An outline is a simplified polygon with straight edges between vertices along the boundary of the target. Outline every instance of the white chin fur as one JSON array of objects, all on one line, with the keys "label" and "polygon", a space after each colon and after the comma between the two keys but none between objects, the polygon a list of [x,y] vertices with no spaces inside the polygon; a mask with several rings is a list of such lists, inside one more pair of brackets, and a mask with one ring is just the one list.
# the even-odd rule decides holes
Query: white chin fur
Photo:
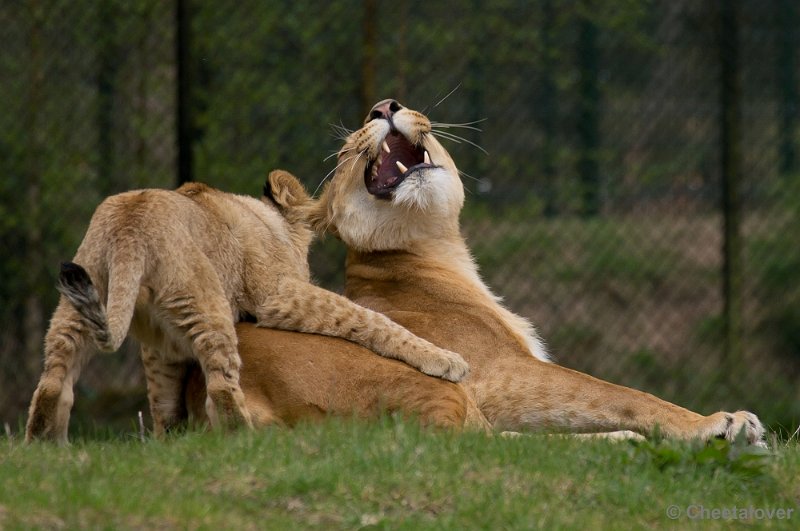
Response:
[{"label": "white chin fur", "polygon": [[448,185],[448,176],[446,171],[440,168],[413,171],[396,189],[393,194],[392,203],[397,206],[428,212],[437,205],[441,207],[455,202],[460,205],[457,198],[451,197],[453,187]]},{"label": "white chin fur", "polygon": [[[414,171],[396,189],[390,201],[381,200],[370,195],[362,185],[358,191],[350,195],[345,203],[340,205],[335,218],[335,224],[342,240],[349,246],[364,251],[373,251],[406,249],[415,242],[442,236],[442,231],[451,229],[463,202],[463,190],[455,177],[443,167]],[[409,215],[409,211],[424,212],[424,215]]]}]

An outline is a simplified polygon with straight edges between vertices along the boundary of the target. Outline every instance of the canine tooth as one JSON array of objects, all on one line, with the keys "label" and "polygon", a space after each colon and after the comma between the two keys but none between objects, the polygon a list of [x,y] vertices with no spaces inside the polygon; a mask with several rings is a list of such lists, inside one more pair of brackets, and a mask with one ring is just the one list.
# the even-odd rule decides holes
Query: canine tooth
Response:
[{"label": "canine tooth", "polygon": [[431,160],[428,152],[425,149],[424,154],[424,163],[427,164],[431,164]]},{"label": "canine tooth", "polygon": [[382,144],[382,146],[383,150],[387,153],[390,153],[390,149],[388,144],[385,139]]},{"label": "canine tooth", "polygon": [[396,161],[396,164],[402,173],[406,173],[408,170],[409,169],[400,162],[401,161]]}]

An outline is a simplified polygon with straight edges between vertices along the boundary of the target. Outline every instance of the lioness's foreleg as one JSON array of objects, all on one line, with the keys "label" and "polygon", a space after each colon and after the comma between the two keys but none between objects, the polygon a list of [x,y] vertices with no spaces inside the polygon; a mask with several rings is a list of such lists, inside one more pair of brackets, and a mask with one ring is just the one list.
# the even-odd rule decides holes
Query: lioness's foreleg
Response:
[{"label": "lioness's foreleg", "polygon": [[764,428],[754,414],[744,411],[732,413],[720,412],[705,416],[685,409],[644,392],[606,382],[576,371],[530,358],[500,360],[490,369],[492,377],[469,382],[479,406],[496,429],[518,431],[530,430],[560,432],[586,433],[628,430],[647,436],[657,431],[664,436],[673,438],[706,440],[719,437],[733,441],[742,430],[749,443],[758,443],[763,436]]},{"label": "lioness's foreleg", "polygon": [[256,309],[256,316],[260,326],[340,337],[357,343],[385,357],[401,360],[426,374],[457,382],[468,374],[468,365],[460,355],[440,348],[425,340],[418,337],[385,316],[358,305],[344,297],[308,283],[284,278],[274,292],[261,294],[261,304]]},{"label": "lioness's foreleg", "polygon": [[68,442],[68,427],[71,409],[74,401],[73,387],[79,376],[82,368],[91,356],[95,349],[90,333],[83,320],[73,306],[62,297],[56,310],[45,338],[45,350],[44,369],[32,399],[26,429],[26,441],[41,439],[50,439],[63,444]]}]

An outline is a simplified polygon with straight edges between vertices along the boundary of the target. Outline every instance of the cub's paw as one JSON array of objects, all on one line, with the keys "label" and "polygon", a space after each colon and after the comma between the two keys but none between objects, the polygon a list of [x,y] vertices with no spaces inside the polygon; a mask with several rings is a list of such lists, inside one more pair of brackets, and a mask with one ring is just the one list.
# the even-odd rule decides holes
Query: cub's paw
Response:
[{"label": "cub's paw", "polygon": [[723,438],[729,441],[735,441],[741,433],[747,443],[758,446],[766,446],[765,442],[763,441],[765,430],[759,419],[755,414],[745,411],[739,411],[734,413],[722,412],[715,413],[706,417],[708,424],[704,438]]},{"label": "cub's paw", "polygon": [[246,407],[243,394],[237,383],[220,376],[221,371],[216,371],[209,374],[206,389],[207,394],[206,405],[206,412],[213,427],[228,430],[236,429],[242,427],[253,428],[252,419]]},{"label": "cub's paw", "polygon": [[55,378],[44,378],[39,384],[34,393],[31,405],[29,409],[29,415],[27,423],[25,440],[28,444],[36,440],[51,441],[63,445],[68,444],[68,430],[69,410],[71,403],[67,404],[62,398],[63,390],[63,382]]},{"label": "cub's paw", "polygon": [[441,349],[435,355],[431,355],[428,361],[420,367],[420,371],[428,375],[438,377],[453,382],[459,382],[465,378],[469,372],[469,366],[462,356],[453,352]]}]

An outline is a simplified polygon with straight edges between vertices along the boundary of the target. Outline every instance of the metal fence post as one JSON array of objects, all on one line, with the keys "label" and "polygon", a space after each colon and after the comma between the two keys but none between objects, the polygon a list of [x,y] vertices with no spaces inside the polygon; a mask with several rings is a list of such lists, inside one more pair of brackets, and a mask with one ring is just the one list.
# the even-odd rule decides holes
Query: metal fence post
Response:
[{"label": "metal fence post", "polygon": [[42,123],[41,113],[45,99],[44,48],[45,12],[39,2],[30,2],[28,12],[32,23],[28,37],[26,58],[28,70],[27,98],[25,112],[25,130],[28,134],[25,161],[25,177],[26,223],[23,230],[25,264],[24,275],[27,292],[23,298],[22,327],[26,359],[35,361],[29,365],[34,375],[40,366],[40,359],[37,355],[42,350],[45,322],[44,305],[40,291],[44,281],[42,218],[42,176],[44,171],[42,167],[46,131]]},{"label": "metal fence post", "polygon": [[[598,162],[599,136],[600,92],[598,78],[599,61],[598,38],[598,29],[594,21],[584,14],[579,21],[578,50],[578,67],[580,76],[578,84],[579,97],[578,108],[578,125],[577,132],[579,147],[578,173],[582,188],[581,193],[582,197],[581,214],[585,217],[592,217],[598,215],[600,211],[599,171]],[[586,2],[587,10],[594,7],[592,2]]]},{"label": "metal fence post", "polygon": [[177,186],[193,180],[193,127],[192,117],[190,67],[191,51],[191,14],[189,6],[189,0],[176,0],[175,18],[176,74],[176,126],[177,160]]},{"label": "metal fence post", "polygon": [[782,176],[790,175],[797,170],[797,158],[795,142],[797,120],[800,109],[800,96],[798,92],[796,71],[797,55],[797,48],[800,43],[798,27],[798,10],[794,0],[781,0],[780,7],[779,59],[777,63],[780,95],[779,116],[778,120],[779,128],[779,169]]},{"label": "metal fence post", "polygon": [[97,33],[98,65],[97,78],[97,94],[98,102],[97,106],[96,123],[98,143],[98,173],[100,188],[104,196],[113,193],[114,147],[113,114],[116,84],[116,71],[118,62],[115,38],[115,27],[116,19],[111,2],[99,2],[98,8]]},{"label": "metal fence post", "polygon": [[742,281],[741,249],[742,245],[740,185],[741,174],[740,115],[740,103],[741,91],[739,81],[737,0],[719,0],[719,46],[721,66],[720,92],[721,118],[720,126],[721,158],[721,205],[723,213],[723,281],[722,286],[724,305],[723,311],[724,359],[730,369],[735,369],[741,358],[741,303]]}]

